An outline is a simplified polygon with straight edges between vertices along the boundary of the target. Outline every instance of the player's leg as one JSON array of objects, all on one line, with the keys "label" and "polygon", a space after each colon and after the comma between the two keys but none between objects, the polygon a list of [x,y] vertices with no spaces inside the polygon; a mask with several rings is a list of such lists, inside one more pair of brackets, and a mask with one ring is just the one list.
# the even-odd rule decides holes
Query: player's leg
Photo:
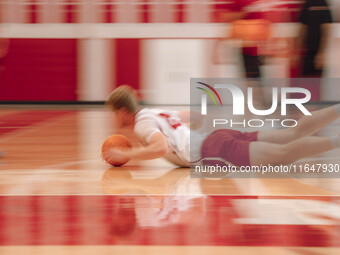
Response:
[{"label": "player's leg", "polygon": [[242,49],[243,63],[244,65],[245,75],[247,79],[247,85],[248,87],[252,87],[253,91],[254,104],[258,107],[262,107],[264,103],[264,98],[263,96],[264,94],[261,82],[261,76],[262,78],[260,67],[261,62],[260,60],[260,56],[257,55],[257,51],[256,47],[252,47],[248,48],[247,47]]},{"label": "player's leg", "polygon": [[309,157],[340,147],[340,137],[304,137],[289,143],[285,144],[277,144],[262,142],[251,142],[249,149],[250,164],[253,166],[267,165],[269,164],[273,165],[290,164],[302,158]]},{"label": "player's leg", "polygon": [[311,116],[305,116],[300,119],[297,126],[293,128],[284,129],[282,130],[264,131],[260,131],[258,135],[258,141],[273,143],[282,144],[288,143],[294,140],[302,137],[309,136],[314,134],[334,121],[340,116],[340,104],[334,106],[322,109],[323,110],[314,111]]}]

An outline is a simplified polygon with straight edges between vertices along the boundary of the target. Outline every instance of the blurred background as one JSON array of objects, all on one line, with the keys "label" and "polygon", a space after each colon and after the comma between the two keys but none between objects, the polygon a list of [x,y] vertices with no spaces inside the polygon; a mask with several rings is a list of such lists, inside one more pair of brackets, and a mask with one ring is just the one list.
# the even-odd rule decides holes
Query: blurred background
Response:
[{"label": "blurred background", "polygon": [[[224,17],[234,11],[235,1],[205,0],[105,0],[50,0],[46,1],[34,0],[1,0],[0,5],[0,48],[0,101],[5,103],[46,101],[91,102],[102,102],[114,87],[121,84],[128,84],[140,91],[141,99],[151,104],[189,104],[189,78],[194,77],[213,77],[236,78],[244,76],[239,40],[220,40],[231,36],[231,20]],[[292,61],[296,48],[300,25],[299,16],[305,4],[305,0],[259,0],[255,11],[250,8],[247,12],[258,12],[260,8],[266,19],[271,21],[271,34],[262,50],[268,56],[261,66],[261,77],[276,78],[284,78],[297,77]],[[336,0],[327,0],[333,19],[329,31],[322,78],[336,78],[340,78],[340,24],[336,23],[340,17],[340,2]],[[316,91],[314,100],[331,101],[338,101],[340,87],[327,79],[322,84],[320,91]]]},{"label": "blurred background", "polygon": [[[190,169],[179,169],[162,159],[142,162],[132,159],[127,166],[119,169],[107,165],[101,158],[100,147],[107,136],[117,133],[127,136],[134,145],[140,145],[130,129],[116,129],[112,114],[101,105],[116,86],[127,84],[137,89],[141,100],[148,105],[165,105],[174,110],[188,109],[190,101],[190,78],[280,78],[280,86],[307,87],[312,93],[312,100],[324,104],[340,101],[340,0],[82,0],[0,0],[0,121],[0,254],[202,254],[340,254],[339,200],[340,188],[338,178],[297,178],[293,175],[282,178],[244,178],[198,179],[190,178]],[[302,164],[339,163],[339,150],[307,160]],[[339,120],[317,134],[323,136],[338,136],[340,124]],[[308,78],[293,83],[289,78]],[[66,104],[61,107],[47,104]],[[73,107],[68,104],[87,104]],[[265,99],[260,89],[258,96]]]}]

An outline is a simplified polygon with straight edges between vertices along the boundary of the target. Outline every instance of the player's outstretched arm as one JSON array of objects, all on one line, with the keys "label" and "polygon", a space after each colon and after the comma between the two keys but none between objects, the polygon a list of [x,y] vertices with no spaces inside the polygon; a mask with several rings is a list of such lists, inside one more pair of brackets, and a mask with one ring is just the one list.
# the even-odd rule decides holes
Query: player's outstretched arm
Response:
[{"label": "player's outstretched arm", "polygon": [[121,157],[122,158],[148,160],[160,158],[164,156],[168,153],[169,148],[168,147],[168,143],[166,138],[161,132],[157,132],[151,136],[149,140],[149,144],[143,147],[134,147],[134,148],[122,151],[123,150],[112,149],[110,152],[112,156],[116,159]]}]

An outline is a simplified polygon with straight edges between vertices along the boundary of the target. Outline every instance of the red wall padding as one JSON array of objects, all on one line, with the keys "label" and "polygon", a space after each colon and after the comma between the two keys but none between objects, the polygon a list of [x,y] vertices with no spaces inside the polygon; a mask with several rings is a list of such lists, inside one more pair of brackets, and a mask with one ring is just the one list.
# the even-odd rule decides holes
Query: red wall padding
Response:
[{"label": "red wall padding", "polygon": [[129,85],[136,89],[140,89],[140,39],[118,39],[114,41],[115,49],[115,67],[116,81],[114,85],[117,86],[124,84]]},{"label": "red wall padding", "polygon": [[77,39],[11,39],[8,54],[1,62],[2,67],[0,73],[0,100],[5,101],[72,101],[77,100]]}]

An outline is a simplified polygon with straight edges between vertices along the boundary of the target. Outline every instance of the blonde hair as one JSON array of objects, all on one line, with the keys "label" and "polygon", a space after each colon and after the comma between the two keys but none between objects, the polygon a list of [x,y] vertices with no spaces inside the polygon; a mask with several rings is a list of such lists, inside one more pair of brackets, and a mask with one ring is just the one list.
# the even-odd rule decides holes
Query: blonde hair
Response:
[{"label": "blonde hair", "polygon": [[106,102],[106,104],[112,107],[112,110],[118,110],[123,107],[125,107],[129,112],[135,114],[138,110],[138,104],[136,98],[135,91],[130,86],[126,85],[121,85],[112,92],[109,96]]}]

